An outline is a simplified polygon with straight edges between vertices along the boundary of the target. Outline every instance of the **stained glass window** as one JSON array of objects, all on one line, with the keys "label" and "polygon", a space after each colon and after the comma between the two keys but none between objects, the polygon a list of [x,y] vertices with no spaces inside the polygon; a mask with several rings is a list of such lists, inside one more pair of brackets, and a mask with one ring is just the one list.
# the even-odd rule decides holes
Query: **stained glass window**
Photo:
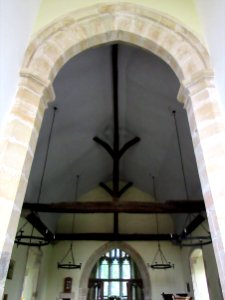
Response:
[{"label": "stained glass window", "polygon": [[109,264],[108,260],[104,259],[104,261],[103,259],[100,265],[100,272],[99,272],[100,274],[100,278],[103,279],[108,279],[109,275]]},{"label": "stained glass window", "polygon": [[96,269],[96,279],[104,280],[104,287],[103,296],[105,299],[111,296],[117,296],[123,299],[127,299],[127,280],[132,279],[132,274],[134,274],[133,265],[131,262],[131,259],[129,255],[123,251],[119,249],[113,249],[106,253],[99,261],[98,265]]},{"label": "stained glass window", "polygon": [[120,249],[116,248],[106,253],[99,259],[92,272],[89,281],[89,293],[88,300],[116,300],[114,299],[123,300],[128,300],[128,293],[129,295],[129,300],[143,300],[142,286],[142,282],[140,274],[135,263],[130,256],[130,255]]}]

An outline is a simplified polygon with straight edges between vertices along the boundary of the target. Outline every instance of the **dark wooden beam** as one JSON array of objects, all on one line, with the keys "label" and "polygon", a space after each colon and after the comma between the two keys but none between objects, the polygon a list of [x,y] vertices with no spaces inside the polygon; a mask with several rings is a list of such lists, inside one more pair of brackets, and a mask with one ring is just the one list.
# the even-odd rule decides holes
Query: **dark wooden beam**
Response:
[{"label": "dark wooden beam", "polygon": [[119,199],[122,194],[131,186],[129,182],[120,192],[119,187],[120,173],[120,159],[124,154],[127,150],[140,141],[140,137],[136,137],[127,142],[120,150],[119,122],[119,103],[118,99],[119,95],[118,89],[119,77],[118,79],[119,74],[118,69],[118,44],[113,44],[111,48],[111,62],[112,68],[111,66],[112,76],[112,96],[113,106],[112,104],[113,110],[113,145],[112,147],[106,142],[96,136],[92,139],[104,148],[109,154],[113,160],[113,165],[112,180],[113,186],[111,190],[105,183],[99,183],[112,197],[115,202]]},{"label": "dark wooden beam", "polygon": [[119,192],[119,197],[129,189],[133,184],[132,182],[128,182]]},{"label": "dark wooden beam", "polygon": [[39,216],[35,213],[32,212],[25,217],[28,221],[39,233],[43,235],[46,240],[53,240],[54,236],[53,234],[41,220]]},{"label": "dark wooden beam", "polygon": [[120,213],[149,214],[160,213],[158,214],[177,213],[195,213],[205,211],[205,206],[203,200],[192,200],[184,201],[186,200],[180,201],[167,201],[163,203],[159,202],[112,202],[114,201],[108,202],[66,202],[45,204],[43,203],[23,203],[23,209],[27,209],[33,211],[41,212],[64,213],[112,213],[116,212]]},{"label": "dark wooden beam", "polygon": [[114,134],[114,139],[113,148],[114,152],[113,161],[113,195],[115,198],[115,200],[118,196],[119,190],[119,116],[118,95],[118,44],[114,44],[113,46],[112,44],[112,76],[113,98],[113,112]]},{"label": "dark wooden beam", "polygon": [[189,235],[190,234],[204,221],[205,221],[205,217],[200,214],[198,214],[186,227],[180,235],[181,240],[182,239]]},{"label": "dark wooden beam", "polygon": [[138,137],[136,137],[126,143],[126,144],[120,149],[119,154],[120,159],[126,151],[134,145],[140,141],[140,138]]},{"label": "dark wooden beam", "polygon": [[112,196],[113,196],[113,192],[105,183],[101,182],[100,183],[99,185]]},{"label": "dark wooden beam", "polygon": [[175,233],[174,235],[168,234],[124,234],[104,233],[59,233],[55,235],[55,240],[88,240],[109,241],[149,241],[168,240],[172,241],[177,239],[177,235]]},{"label": "dark wooden beam", "polygon": [[96,136],[93,138],[94,141],[100,145],[108,152],[111,157],[115,156],[114,155],[113,150],[110,145],[101,139]]}]

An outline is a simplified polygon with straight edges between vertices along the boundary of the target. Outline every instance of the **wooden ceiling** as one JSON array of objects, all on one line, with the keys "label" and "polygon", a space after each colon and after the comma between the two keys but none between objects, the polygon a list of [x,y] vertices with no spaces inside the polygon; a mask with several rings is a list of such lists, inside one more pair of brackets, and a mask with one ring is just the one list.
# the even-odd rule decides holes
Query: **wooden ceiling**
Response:
[{"label": "wooden ceiling", "polygon": [[[59,214],[66,213],[114,213],[114,229],[107,239],[112,240],[132,240],[173,239],[177,233],[162,235],[121,235],[118,231],[118,213],[141,214],[171,214],[190,213],[198,213],[197,220],[200,213],[205,210],[186,114],[181,104],[177,102],[176,97],[179,87],[179,83],[175,75],[167,65],[154,55],[129,45],[118,44],[104,46],[86,51],[75,57],[65,65],[59,73],[54,83],[56,98],[54,104],[47,109],[39,138],[23,207],[26,216],[31,212],[48,213],[47,221],[56,227]],[[154,195],[155,202],[129,201],[120,201],[120,197],[129,190],[132,185],[148,194]],[[79,197],[91,190],[99,184],[110,196],[112,201],[79,201]],[[89,233],[60,235],[56,233],[57,239],[106,239],[104,233],[96,235]],[[178,142],[172,112],[177,111],[177,121],[180,139]],[[75,182],[76,174],[80,174],[79,192]],[[157,195],[155,194],[152,179],[153,174],[155,179]],[[53,108],[57,105],[57,109],[53,122]],[[179,153],[179,142],[183,153]],[[48,138],[52,126],[51,139]],[[125,182],[121,189],[120,185],[121,181]],[[110,180],[113,185],[107,185]]]}]

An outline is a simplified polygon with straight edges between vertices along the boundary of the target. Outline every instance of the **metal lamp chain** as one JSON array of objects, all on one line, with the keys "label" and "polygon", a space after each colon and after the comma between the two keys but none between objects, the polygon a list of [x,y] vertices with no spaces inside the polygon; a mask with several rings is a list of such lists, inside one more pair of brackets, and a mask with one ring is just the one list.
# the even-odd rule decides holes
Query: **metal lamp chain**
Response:
[{"label": "metal lamp chain", "polygon": [[[181,236],[180,244],[184,247],[195,246],[201,246],[206,245],[211,243],[211,237],[209,232],[207,230],[208,236],[192,236],[192,232],[190,232],[188,233],[186,228],[184,228],[184,231],[182,235]],[[174,109],[172,112],[174,120],[175,127],[177,139],[178,146],[180,159],[182,172],[185,190],[186,196],[186,200],[190,200],[189,196],[187,182],[185,174],[184,166],[184,162],[182,153],[180,140],[179,133],[176,116],[176,112]],[[185,224],[189,217],[191,222],[191,214],[189,214],[186,219],[185,222]],[[202,224],[199,225],[203,226]],[[188,236],[189,234],[189,238]]]},{"label": "metal lamp chain", "polygon": [[[73,241],[71,241],[70,246],[68,250],[62,259],[57,265],[59,269],[80,269],[82,264],[77,264],[75,263],[75,259],[73,251]],[[78,193],[78,187],[80,175],[77,175],[76,178],[75,195],[75,201],[77,201]],[[72,233],[74,232],[75,224],[75,213],[73,214],[72,223]],[[70,254],[72,261],[67,262],[69,263],[64,263],[64,261]]]},{"label": "metal lamp chain", "polygon": [[[77,175],[76,177],[76,181],[75,194],[75,198],[74,196],[75,202],[76,202],[78,198],[78,188],[80,175]],[[74,232],[75,222],[75,213],[73,214],[72,225],[72,233]]]},{"label": "metal lamp chain", "polygon": [[189,195],[187,185],[186,176],[185,178],[184,163],[182,154],[180,141],[178,128],[176,116],[176,111],[174,110],[172,111],[173,115],[174,121],[176,132],[178,146],[180,159],[181,164],[182,172],[184,183],[186,196],[186,200],[189,200]]},{"label": "metal lamp chain", "polygon": [[40,200],[42,189],[43,182],[45,174],[47,162],[49,151],[50,145],[53,129],[57,107],[53,107],[53,114],[52,121],[49,133],[48,139],[46,152],[44,161],[44,165],[41,178],[39,192],[38,191],[37,203],[41,202],[40,201]]},{"label": "metal lamp chain", "polygon": [[[156,199],[156,191],[155,182],[155,178],[156,177],[152,176],[153,188],[153,194],[155,201]],[[155,214],[156,223],[156,227],[157,235],[159,234],[159,227],[158,220],[158,216],[159,215]],[[158,246],[160,249],[160,243],[158,238]]]},{"label": "metal lamp chain", "polygon": [[[49,237],[49,231],[47,227],[46,226],[45,236],[42,232],[43,237],[41,236],[34,236],[34,226],[32,226],[31,233],[30,235],[23,234],[25,226],[30,222],[27,218],[27,221],[21,227],[17,232],[15,240],[16,245],[22,245],[30,247],[32,246],[37,247],[48,245],[51,239]],[[47,162],[49,151],[50,145],[53,129],[55,118],[57,107],[53,107],[53,113],[52,120],[49,132],[46,151],[44,159],[44,164],[40,181],[39,191],[38,192],[37,199],[37,203],[41,202],[40,201],[43,183],[46,169]],[[37,213],[32,212],[28,217],[31,215],[36,218],[39,222],[40,223],[41,221]],[[43,227],[43,223],[41,223],[42,225]],[[48,237],[47,239],[47,235],[48,233]]]},{"label": "metal lamp chain", "polygon": [[[156,222],[156,228],[158,239],[158,248],[151,264],[149,264],[147,265],[153,269],[158,270],[160,270],[174,268],[174,264],[172,264],[169,262],[167,260],[162,250],[160,245],[159,234],[159,223],[158,216],[159,215],[155,214]],[[153,194],[156,201],[156,195],[155,178],[156,177],[152,176],[153,190]],[[160,260],[160,262],[157,261],[157,258],[161,259]]]}]

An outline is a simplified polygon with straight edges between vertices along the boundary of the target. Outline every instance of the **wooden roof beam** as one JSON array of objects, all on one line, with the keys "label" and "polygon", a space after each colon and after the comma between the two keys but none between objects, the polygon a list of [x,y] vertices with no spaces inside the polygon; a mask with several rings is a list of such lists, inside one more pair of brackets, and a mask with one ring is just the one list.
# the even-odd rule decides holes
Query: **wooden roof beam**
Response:
[{"label": "wooden roof beam", "polygon": [[176,241],[177,239],[177,235],[175,234],[145,234],[128,234],[100,233],[57,233],[59,234],[55,234],[55,240],[88,240],[109,241],[160,241],[158,240],[165,241]]},{"label": "wooden roof beam", "polygon": [[139,202],[135,201],[123,202],[105,202],[69,202],[51,203],[47,204],[43,203],[31,203],[25,202],[23,205],[23,209],[25,209],[37,212],[60,213],[114,213],[116,212],[121,213],[144,214],[151,214],[186,213],[197,213],[205,211],[205,205],[203,200],[182,200],[178,201],[172,200],[174,201],[158,202]]}]

